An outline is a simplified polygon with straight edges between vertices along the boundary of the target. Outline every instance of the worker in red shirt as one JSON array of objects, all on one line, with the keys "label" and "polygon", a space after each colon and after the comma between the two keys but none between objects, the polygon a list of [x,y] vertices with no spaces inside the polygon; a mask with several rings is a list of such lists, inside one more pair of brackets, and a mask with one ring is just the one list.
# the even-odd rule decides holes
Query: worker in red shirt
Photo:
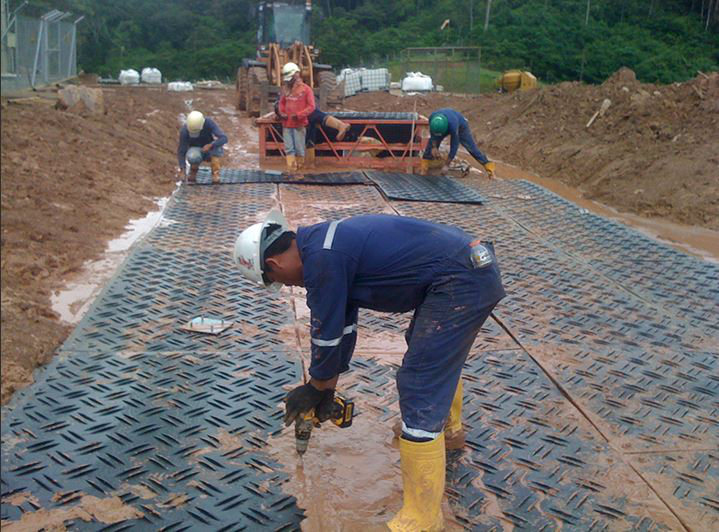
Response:
[{"label": "worker in red shirt", "polygon": [[314,91],[302,81],[300,69],[295,63],[290,62],[283,65],[282,72],[284,86],[279,104],[279,115],[282,121],[283,129],[283,137],[286,155],[287,169],[289,173],[300,169],[304,166],[306,131],[309,122],[308,117],[315,109]]}]

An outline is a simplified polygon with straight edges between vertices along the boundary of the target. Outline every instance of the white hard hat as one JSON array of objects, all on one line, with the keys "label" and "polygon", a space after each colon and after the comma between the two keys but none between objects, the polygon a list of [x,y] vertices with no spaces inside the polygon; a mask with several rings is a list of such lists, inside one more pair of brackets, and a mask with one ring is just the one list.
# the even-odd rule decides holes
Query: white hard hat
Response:
[{"label": "white hard hat", "polygon": [[283,81],[290,81],[296,72],[300,72],[298,65],[292,62],[288,62],[283,66],[282,71]]},{"label": "white hard hat", "polygon": [[[262,223],[257,223],[243,230],[237,238],[234,247],[233,259],[244,277],[272,291],[278,291],[281,287],[282,283],[265,283],[263,279],[264,251],[285,232],[290,229],[283,215],[278,210],[271,210]],[[268,232],[268,227],[272,225],[279,225],[280,227]]]},{"label": "white hard hat", "polygon": [[189,113],[187,119],[187,123],[186,123],[188,131],[191,137],[197,137],[201,131],[204,125],[205,120],[204,116],[201,112],[197,111],[193,111]]}]

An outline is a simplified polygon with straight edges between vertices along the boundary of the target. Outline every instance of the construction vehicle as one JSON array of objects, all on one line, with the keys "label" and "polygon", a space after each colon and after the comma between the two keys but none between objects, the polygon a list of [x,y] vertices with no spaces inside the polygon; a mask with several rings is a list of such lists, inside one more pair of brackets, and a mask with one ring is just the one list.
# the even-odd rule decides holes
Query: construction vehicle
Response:
[{"label": "construction vehicle", "polygon": [[300,67],[303,81],[313,88],[319,108],[325,109],[330,105],[341,103],[341,96],[337,88],[336,78],[331,66],[317,63],[319,51],[310,44],[310,21],[312,10],[312,0],[307,0],[303,3],[281,2],[260,2],[258,6],[257,56],[253,59],[244,59],[237,73],[236,86],[238,109],[247,111],[252,116],[258,116],[272,110],[275,102],[279,97],[282,82],[281,71],[283,65],[288,62],[294,62]]},{"label": "construction vehicle", "polygon": [[505,72],[495,80],[495,87],[501,92],[514,92],[515,90],[519,90],[523,91],[537,88],[537,79],[530,71],[510,70]]}]

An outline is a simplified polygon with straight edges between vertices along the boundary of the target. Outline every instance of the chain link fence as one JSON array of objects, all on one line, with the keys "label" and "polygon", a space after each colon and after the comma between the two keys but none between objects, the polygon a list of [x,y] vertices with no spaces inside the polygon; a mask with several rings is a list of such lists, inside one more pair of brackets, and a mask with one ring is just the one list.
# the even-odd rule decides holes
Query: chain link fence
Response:
[{"label": "chain link fence", "polygon": [[484,93],[496,90],[495,81],[502,73],[482,67],[481,54],[481,47],[429,47],[427,48],[407,48],[393,55],[361,59],[358,67],[373,68],[385,67],[389,69],[392,82],[400,82],[408,72],[420,72],[431,77],[436,90],[440,88],[445,92],[475,94]]},{"label": "chain link fence", "polygon": [[71,14],[53,10],[38,19],[20,15],[8,16],[4,13],[2,41],[2,91],[17,90],[51,84],[76,76],[77,68],[76,25],[83,17],[73,21],[65,20]]}]

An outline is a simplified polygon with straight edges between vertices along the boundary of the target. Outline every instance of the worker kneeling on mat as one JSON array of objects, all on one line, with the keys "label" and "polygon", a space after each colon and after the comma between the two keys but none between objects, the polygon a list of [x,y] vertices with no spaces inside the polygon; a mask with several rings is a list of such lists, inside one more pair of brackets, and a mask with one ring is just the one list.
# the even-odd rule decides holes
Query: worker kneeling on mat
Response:
[{"label": "worker kneeling on mat", "polygon": [[213,182],[218,183],[221,165],[220,160],[224,153],[223,147],[228,141],[227,136],[211,118],[206,118],[200,111],[191,111],[188,116],[186,123],[181,127],[177,155],[180,172],[183,176],[185,172],[185,159],[190,166],[188,182],[195,182],[200,165],[204,160],[210,163]]},{"label": "worker kneeling on mat", "polygon": [[312,351],[309,382],[292,390],[286,397],[285,424],[290,425],[296,417],[332,401],[339,374],[348,371],[356,341],[358,308],[366,308],[393,313],[415,311],[405,336],[408,347],[397,376],[397,382],[402,420],[400,450],[404,490],[403,507],[388,524],[391,530],[412,531],[440,530],[444,527],[441,507],[445,478],[445,434],[462,432],[461,414],[462,392],[460,377],[464,362],[482,325],[505,294],[492,244],[477,240],[459,229],[407,217],[387,215],[365,215],[298,228],[296,233],[289,230],[286,220],[279,212],[272,211],[265,220],[244,230],[235,241],[234,259],[243,276],[274,291],[284,285],[305,287],[310,310]]}]

